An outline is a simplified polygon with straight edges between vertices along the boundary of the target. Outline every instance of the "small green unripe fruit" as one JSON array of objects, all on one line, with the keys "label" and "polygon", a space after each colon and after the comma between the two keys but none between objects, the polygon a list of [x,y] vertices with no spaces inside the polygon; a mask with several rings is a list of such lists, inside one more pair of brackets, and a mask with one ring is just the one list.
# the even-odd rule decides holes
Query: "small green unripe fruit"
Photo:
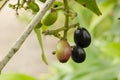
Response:
[{"label": "small green unripe fruit", "polygon": [[43,25],[48,26],[49,26],[55,23],[57,19],[58,15],[59,14],[55,11],[51,11],[53,12],[49,11],[43,18],[41,22],[42,22]]},{"label": "small green unripe fruit", "polygon": [[38,0],[44,3],[47,1],[45,0]]},{"label": "small green unripe fruit", "polygon": [[53,4],[53,8],[59,7],[64,5],[63,4],[63,3],[59,1],[55,1]]},{"label": "small green unripe fruit", "polygon": [[27,3],[29,8],[34,12],[35,12],[35,13],[39,11],[40,9],[37,3],[34,2],[34,0],[29,0],[31,1],[27,1],[29,2]]},{"label": "small green unripe fruit", "polygon": [[65,40],[60,40],[57,44],[56,51],[56,55],[58,60],[63,63],[67,62],[70,57],[72,51],[70,46],[68,42]]}]

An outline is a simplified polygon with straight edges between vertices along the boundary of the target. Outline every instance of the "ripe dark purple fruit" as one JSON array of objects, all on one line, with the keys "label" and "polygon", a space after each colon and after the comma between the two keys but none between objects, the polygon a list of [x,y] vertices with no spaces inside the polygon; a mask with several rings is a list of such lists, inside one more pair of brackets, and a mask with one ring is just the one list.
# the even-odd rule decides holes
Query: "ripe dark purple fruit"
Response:
[{"label": "ripe dark purple fruit", "polygon": [[67,62],[70,57],[72,51],[70,46],[68,42],[65,40],[60,40],[57,44],[56,51],[56,55],[59,61],[63,63]]},{"label": "ripe dark purple fruit", "polygon": [[79,28],[75,30],[74,35],[74,40],[76,44],[77,45],[83,48],[88,47],[90,45],[91,41],[91,36],[89,32],[84,28]]},{"label": "ripe dark purple fruit", "polygon": [[75,46],[72,51],[72,52],[71,56],[73,61],[77,63],[80,63],[84,61],[86,57],[86,53],[85,53],[84,49],[78,46]]}]

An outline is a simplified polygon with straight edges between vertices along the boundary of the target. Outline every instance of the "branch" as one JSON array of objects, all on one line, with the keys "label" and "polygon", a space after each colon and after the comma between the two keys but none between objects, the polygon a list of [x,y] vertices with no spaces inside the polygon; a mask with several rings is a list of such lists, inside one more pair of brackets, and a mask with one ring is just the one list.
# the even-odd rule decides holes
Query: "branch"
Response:
[{"label": "branch", "polygon": [[[64,32],[64,38],[68,37],[67,36],[68,27],[69,23],[69,15],[65,15],[65,22],[64,27],[66,27],[66,30]],[[67,0],[63,0],[64,4],[65,12],[68,13],[69,13],[69,9],[68,2]]]},{"label": "branch", "polygon": [[[62,27],[60,28],[59,28],[55,30],[51,30],[43,31],[43,34],[48,35],[54,35],[59,32],[62,31],[66,30],[67,28],[66,27]],[[79,26],[79,23],[75,23],[77,24],[72,24],[68,26],[70,28],[67,29],[75,28],[77,26]]]},{"label": "branch", "polygon": [[0,10],[4,7],[9,0],[6,0],[2,5],[0,8]]},{"label": "branch", "polygon": [[9,61],[20,48],[21,47],[23,43],[32,31],[34,27],[35,25],[36,27],[36,24],[40,21],[47,11],[51,6],[55,0],[47,0],[46,2],[41,9],[32,20],[30,23],[29,25],[28,23],[28,25],[24,31],[20,36],[15,42],[8,52],[8,53],[0,63],[0,73],[2,70]]}]

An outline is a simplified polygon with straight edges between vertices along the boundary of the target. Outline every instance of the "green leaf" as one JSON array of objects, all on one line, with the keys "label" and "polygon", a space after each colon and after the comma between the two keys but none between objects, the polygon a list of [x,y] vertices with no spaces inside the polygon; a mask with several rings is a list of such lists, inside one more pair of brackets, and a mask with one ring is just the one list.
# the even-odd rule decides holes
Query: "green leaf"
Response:
[{"label": "green leaf", "polygon": [[42,51],[42,55],[41,56],[43,61],[47,64],[48,64],[47,60],[46,59],[44,49],[42,39],[41,30],[41,26],[42,26],[41,22],[39,23],[35,26],[34,30],[36,33],[40,46]]},{"label": "green leaf", "polygon": [[74,0],[83,6],[89,9],[98,15],[98,16],[102,14],[99,9],[97,5],[96,0]]},{"label": "green leaf", "polygon": [[[93,37],[98,38],[105,34],[108,30],[109,31],[113,24],[113,17],[108,15],[109,16],[105,15],[107,16],[103,18],[101,22],[100,20],[100,22],[97,26],[96,24],[96,28],[95,26],[93,32],[92,30],[93,34]],[[101,33],[102,33],[102,34],[101,35]]]},{"label": "green leaf", "polygon": [[[81,79],[81,80],[113,80],[117,78],[117,73],[119,72],[119,65],[108,66],[107,68],[104,68],[104,69],[100,69],[93,72],[90,72],[89,74],[82,76],[81,77],[79,76],[75,78],[77,80]],[[105,75],[106,74],[106,75]],[[76,78],[77,78],[77,79]],[[73,79],[74,80],[74,79]]]},{"label": "green leaf", "polygon": [[0,80],[37,80],[37,79],[27,75],[18,73],[2,73],[0,76]]},{"label": "green leaf", "polygon": [[106,44],[106,45],[101,47],[101,50],[106,54],[107,54],[112,57],[120,57],[120,43],[111,42],[111,43]]},{"label": "green leaf", "polygon": [[103,12],[102,16],[96,17],[98,16],[93,16],[93,18],[91,20],[90,26],[90,30],[91,32],[95,30],[93,29],[98,26],[97,25],[101,24],[101,21],[103,21],[103,19],[107,17],[110,13],[115,5],[117,1],[118,0],[109,0],[105,1],[105,2],[101,4],[101,11]]}]

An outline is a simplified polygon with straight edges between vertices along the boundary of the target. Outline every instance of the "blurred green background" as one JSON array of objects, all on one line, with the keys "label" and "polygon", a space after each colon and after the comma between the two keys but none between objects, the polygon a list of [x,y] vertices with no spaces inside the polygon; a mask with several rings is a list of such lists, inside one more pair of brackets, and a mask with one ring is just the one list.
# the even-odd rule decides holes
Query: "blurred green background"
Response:
[{"label": "blurred green background", "polygon": [[[120,0],[97,0],[97,2],[102,13],[102,15],[100,16],[95,15],[95,14],[86,8],[83,7],[74,1],[70,1],[69,4],[70,5],[72,10],[76,12],[77,12],[78,16],[73,20],[71,21],[78,22],[79,22],[81,26],[85,27],[88,29],[92,36],[92,41],[91,45],[87,48],[85,49],[86,53],[86,61],[82,63],[78,64],[74,62],[70,59],[67,63],[63,64],[58,62],[59,61],[53,61],[51,66],[49,66],[50,70],[50,72],[41,76],[40,75],[40,80],[120,80],[120,20],[117,19],[120,17]],[[61,15],[62,11],[59,15],[60,15],[59,19],[55,24],[48,28],[51,29],[60,27],[63,23],[63,21],[62,21],[64,17],[62,13]],[[74,30],[73,29],[69,31],[68,39],[70,43],[70,44],[74,44],[73,37],[71,37],[71,33],[72,35]],[[20,79],[16,79],[14,80],[18,80]],[[34,80],[36,79],[32,79],[30,80]]]},{"label": "blurred green background", "polygon": [[[86,61],[82,63],[78,64],[73,62],[72,60],[69,60],[69,62],[65,64],[55,63],[53,67],[52,67],[55,71],[53,75],[47,75],[49,76],[45,79],[43,80],[120,80],[120,20],[118,20],[118,17],[120,17],[120,0],[97,0],[97,2],[102,13],[102,16],[96,16],[94,13],[87,9],[83,7],[77,3],[73,1],[70,1],[69,4],[76,13],[77,11],[78,16],[74,19],[74,22],[79,22],[82,27],[86,27],[88,29],[92,36],[92,41],[91,46],[85,49],[87,56]],[[71,30],[68,37],[70,43],[73,43],[73,37],[71,37],[71,34],[73,34],[73,31]]]}]

